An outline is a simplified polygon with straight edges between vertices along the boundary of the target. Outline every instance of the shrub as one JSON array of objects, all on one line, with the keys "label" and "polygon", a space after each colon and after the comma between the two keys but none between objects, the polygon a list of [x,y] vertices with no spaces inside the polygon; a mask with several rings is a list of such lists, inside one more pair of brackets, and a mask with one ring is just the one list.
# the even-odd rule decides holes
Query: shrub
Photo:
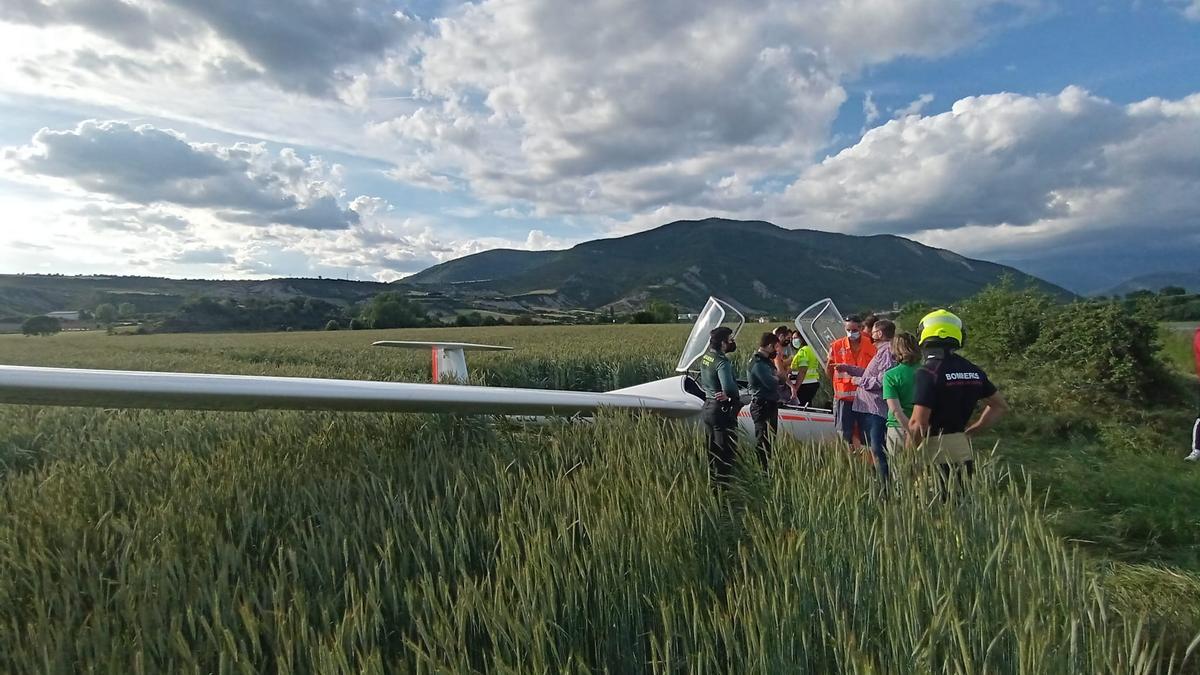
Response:
[{"label": "shrub", "polygon": [[340,324],[335,320],[329,320],[325,326],[325,330],[329,331],[333,331],[340,330]]},{"label": "shrub", "polygon": [[352,319],[349,323],[349,330],[360,330],[368,328],[367,322],[363,319],[357,317]]}]

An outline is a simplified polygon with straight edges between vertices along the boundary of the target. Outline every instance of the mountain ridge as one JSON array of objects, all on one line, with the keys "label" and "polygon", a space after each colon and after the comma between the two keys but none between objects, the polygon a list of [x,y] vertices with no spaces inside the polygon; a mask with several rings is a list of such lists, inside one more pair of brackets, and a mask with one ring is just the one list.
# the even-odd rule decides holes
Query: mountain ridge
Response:
[{"label": "mountain ridge", "polygon": [[[724,296],[742,309],[761,313],[798,310],[819,297],[834,297],[848,307],[882,307],[911,300],[945,303],[970,295],[1006,274],[1062,297],[1075,297],[1071,292],[1010,267],[970,258],[890,234],[860,236],[803,229],[789,230],[765,221],[739,221],[713,218],[674,222],[649,230],[613,238],[587,241],[562,250],[532,252],[494,249],[439,264],[402,280],[405,285],[444,288],[452,283],[475,291],[508,294],[553,291],[558,305],[627,311],[652,298],[666,300],[689,308],[698,307],[709,294]],[[779,273],[761,269],[764,262],[777,261]],[[845,280],[844,285],[830,281],[835,274]]]},{"label": "mountain ridge", "polygon": [[1165,271],[1135,276],[1098,294],[1099,295],[1125,295],[1132,292],[1146,290],[1157,292],[1166,287],[1173,286],[1184,288],[1188,293],[1200,293],[1200,271],[1193,272],[1179,271]]}]

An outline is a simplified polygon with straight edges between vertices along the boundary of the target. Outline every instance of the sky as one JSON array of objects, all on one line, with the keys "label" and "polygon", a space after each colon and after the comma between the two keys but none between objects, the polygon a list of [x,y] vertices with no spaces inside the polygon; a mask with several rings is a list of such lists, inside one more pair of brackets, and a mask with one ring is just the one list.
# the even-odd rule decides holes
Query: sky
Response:
[{"label": "sky", "polygon": [[889,233],[1019,268],[1081,292],[1097,292],[1141,273],[1200,268],[1200,0],[578,0],[481,0],[473,3],[373,0],[3,0],[0,9],[0,272],[247,278],[314,276],[391,281],[440,262],[490,248],[555,249],[596,238],[626,235],[677,220],[717,216],[861,235]]}]

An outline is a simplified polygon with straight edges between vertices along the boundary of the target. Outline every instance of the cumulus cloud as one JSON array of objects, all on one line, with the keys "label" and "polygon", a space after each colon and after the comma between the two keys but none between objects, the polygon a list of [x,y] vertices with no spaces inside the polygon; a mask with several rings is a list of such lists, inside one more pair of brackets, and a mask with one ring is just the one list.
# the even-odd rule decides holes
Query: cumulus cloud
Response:
[{"label": "cumulus cloud", "polygon": [[944,114],[893,120],[868,132],[859,143],[805,170],[796,181],[770,203],[770,212],[789,225],[864,234],[887,232],[914,235],[926,241],[963,251],[1015,256],[1088,245],[1101,241],[1109,247],[1119,238],[1181,246],[1200,233],[1200,205],[1192,196],[1200,179],[1200,93],[1175,102],[1155,98],[1124,106],[1071,86],[1057,95],[1029,96],[1002,94],[963,98]]},{"label": "cumulus cloud", "polygon": [[977,0],[921,0],[914,2],[820,0],[799,5],[782,0],[699,3],[689,1],[578,3],[567,13],[554,0],[489,0],[464,6],[435,21],[435,34],[424,40],[418,76],[429,103],[376,126],[374,132],[423,149],[428,164],[441,173],[460,174],[483,199],[537,202],[539,213],[595,213],[657,205],[667,201],[698,203],[719,198],[721,182],[735,176],[744,183],[795,170],[825,144],[828,128],[846,96],[839,82],[865,66],[904,55],[931,56],[950,51],[980,34],[979,15],[995,5],[1022,6],[1030,3]]},{"label": "cumulus cloud", "polygon": [[317,158],[302,159],[290,148],[273,155],[261,144],[238,143],[231,145],[192,143],[180,134],[148,125],[135,126],[122,122],[88,120],[69,130],[58,131],[42,128],[29,145],[4,151],[6,160],[25,173],[62,179],[90,193],[107,195],[136,204],[171,204],[215,210],[223,220],[260,225],[281,224],[310,229],[345,229],[359,220],[357,212],[338,203],[342,170]]}]

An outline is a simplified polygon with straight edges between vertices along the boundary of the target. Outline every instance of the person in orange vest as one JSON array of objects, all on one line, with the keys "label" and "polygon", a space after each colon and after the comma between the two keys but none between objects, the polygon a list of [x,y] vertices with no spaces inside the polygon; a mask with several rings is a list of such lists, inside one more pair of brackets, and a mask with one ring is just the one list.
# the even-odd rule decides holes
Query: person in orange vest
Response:
[{"label": "person in orange vest", "polygon": [[864,338],[862,319],[856,315],[844,316],[844,328],[847,335],[834,341],[830,347],[827,368],[827,374],[833,384],[834,400],[835,426],[849,445],[855,446],[856,415],[852,407],[857,386],[853,380],[854,374],[859,373],[869,365],[876,352],[876,348],[869,336]]}]

